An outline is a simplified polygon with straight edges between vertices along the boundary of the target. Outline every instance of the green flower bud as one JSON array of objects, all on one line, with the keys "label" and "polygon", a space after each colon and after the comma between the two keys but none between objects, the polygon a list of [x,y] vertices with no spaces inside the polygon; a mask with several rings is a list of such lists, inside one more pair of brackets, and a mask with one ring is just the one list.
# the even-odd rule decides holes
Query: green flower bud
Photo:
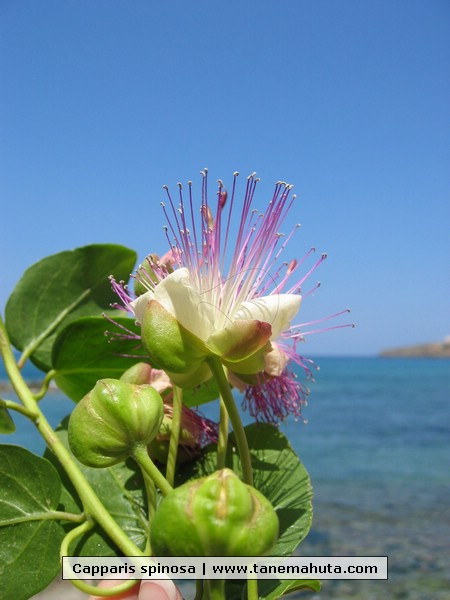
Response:
[{"label": "green flower bud", "polygon": [[150,384],[152,371],[152,366],[147,363],[141,362],[134,365],[128,369],[121,375],[120,380],[129,383],[139,385]]},{"label": "green flower bud", "polygon": [[141,362],[136,364],[131,367],[121,375],[120,380],[132,384],[142,385],[147,384],[152,386],[163,397],[171,392],[173,385],[171,380],[166,372],[152,367],[150,364]]},{"label": "green flower bud", "polygon": [[136,445],[148,445],[157,433],[163,418],[163,402],[160,396],[151,385],[136,385],[113,379],[104,379],[98,381],[94,388],[81,400],[71,414],[68,431],[70,448],[78,460],[87,466],[99,468],[108,467],[126,460],[131,454]]},{"label": "green flower bud", "polygon": [[269,501],[257,490],[242,482],[230,469],[222,469],[207,477],[189,482],[173,490],[161,502],[151,523],[151,542],[153,554],[161,556],[259,556],[268,553],[273,546],[278,536],[279,523],[276,513]]},{"label": "green flower bud", "polygon": [[137,297],[147,292],[149,288],[148,283],[157,284],[160,279],[157,273],[171,274],[173,271],[172,261],[174,260],[172,252],[169,252],[160,259],[157,254],[151,254],[146,258],[145,262],[138,267],[136,276],[134,282],[134,290],[136,297]]}]

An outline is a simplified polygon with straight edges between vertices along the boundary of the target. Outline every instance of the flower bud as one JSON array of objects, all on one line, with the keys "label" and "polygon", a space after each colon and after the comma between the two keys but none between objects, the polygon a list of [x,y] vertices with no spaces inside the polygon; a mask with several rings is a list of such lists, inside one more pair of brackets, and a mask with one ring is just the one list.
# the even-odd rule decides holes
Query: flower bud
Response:
[{"label": "flower bud", "polygon": [[98,381],[94,388],[79,402],[70,417],[68,434],[70,448],[78,460],[87,466],[101,468],[108,467],[126,460],[131,454],[136,445],[148,445],[158,431],[163,417],[163,402],[160,396],[151,385],[136,385],[113,379],[104,379]]},{"label": "flower bud", "polygon": [[158,283],[165,276],[173,272],[173,267],[172,265],[175,260],[174,252],[170,251],[160,258],[157,254],[152,254],[148,255],[144,263],[138,267],[134,283],[134,292],[137,297],[147,292],[153,285]]},{"label": "flower bud", "polygon": [[147,384],[152,386],[159,394],[163,395],[171,391],[172,387],[172,382],[166,373],[161,370],[153,368],[150,364],[141,362],[131,367],[121,375],[120,379],[121,381],[133,384],[142,385]]},{"label": "flower bud", "polygon": [[161,502],[151,523],[151,542],[153,554],[161,556],[257,556],[266,554],[273,546],[278,536],[279,523],[276,513],[269,501],[254,488],[244,483],[229,469],[222,469],[207,477],[191,481],[173,490]]},{"label": "flower bud", "polygon": [[152,369],[151,365],[143,362],[139,362],[128,369],[120,376],[120,380],[127,383],[139,385],[150,384]]}]

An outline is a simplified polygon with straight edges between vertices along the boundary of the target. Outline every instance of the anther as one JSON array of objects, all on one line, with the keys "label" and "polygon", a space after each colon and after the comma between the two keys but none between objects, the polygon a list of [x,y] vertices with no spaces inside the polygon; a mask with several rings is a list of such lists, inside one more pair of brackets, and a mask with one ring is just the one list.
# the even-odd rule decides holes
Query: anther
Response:
[{"label": "anther", "polygon": [[219,205],[221,209],[223,209],[226,203],[227,199],[227,195],[228,195],[226,190],[225,190],[219,193]]},{"label": "anther", "polygon": [[298,262],[296,259],[292,259],[287,269],[287,274],[293,273],[292,272],[295,268],[297,266]]}]

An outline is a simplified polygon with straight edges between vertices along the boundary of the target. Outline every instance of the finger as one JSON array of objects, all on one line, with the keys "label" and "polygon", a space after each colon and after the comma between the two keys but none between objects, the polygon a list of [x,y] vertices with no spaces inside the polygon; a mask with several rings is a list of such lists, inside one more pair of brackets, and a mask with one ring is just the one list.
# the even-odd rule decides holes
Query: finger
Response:
[{"label": "finger", "polygon": [[[138,600],[140,581],[134,586],[126,591],[113,596],[107,597],[113,600]],[[118,585],[124,581],[122,580],[102,580],[98,587],[101,588],[110,588]],[[104,597],[94,596],[90,596],[87,600],[104,600]]]},{"label": "finger", "polygon": [[160,580],[157,582],[143,581],[140,590],[138,600],[182,600],[181,594],[179,592],[172,581],[168,580]]}]

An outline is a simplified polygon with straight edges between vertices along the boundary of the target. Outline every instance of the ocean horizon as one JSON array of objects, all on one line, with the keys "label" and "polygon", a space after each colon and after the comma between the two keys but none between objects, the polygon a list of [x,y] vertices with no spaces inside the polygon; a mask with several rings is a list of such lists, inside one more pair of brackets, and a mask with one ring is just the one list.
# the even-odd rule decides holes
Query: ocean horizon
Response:
[{"label": "ocean horizon", "polygon": [[[307,423],[290,418],[280,426],[310,473],[314,491],[314,519],[311,532],[296,553],[307,556],[389,556],[389,577],[388,581],[352,580],[324,581],[322,592],[310,596],[320,600],[383,600],[387,598],[417,600],[427,598],[442,600],[450,598],[450,576],[448,568],[450,545],[450,480],[450,360],[435,358],[388,358],[376,356],[315,356],[314,361],[320,368],[315,374],[316,383],[309,384],[311,391],[308,405],[302,414]],[[13,415],[19,431],[11,435],[0,435],[0,442],[20,444],[41,455],[44,447],[32,425],[22,417]],[[56,389],[42,401],[42,406],[52,425],[56,426],[74,405]],[[27,365],[24,370],[25,378],[36,381],[40,372]],[[215,403],[201,408],[208,417],[217,418]],[[3,397],[13,397],[10,393],[2,392]],[[0,380],[5,380],[4,373],[0,370]],[[304,593],[297,598],[309,597]]]}]

